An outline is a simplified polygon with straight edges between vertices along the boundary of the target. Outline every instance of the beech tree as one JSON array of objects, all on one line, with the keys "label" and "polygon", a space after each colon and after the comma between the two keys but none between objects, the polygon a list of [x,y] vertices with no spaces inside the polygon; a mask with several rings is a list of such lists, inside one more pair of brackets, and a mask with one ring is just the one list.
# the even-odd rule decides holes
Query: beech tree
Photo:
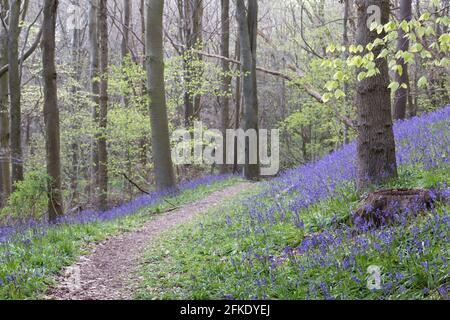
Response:
[{"label": "beech tree", "polygon": [[[372,184],[378,184],[397,175],[395,144],[391,111],[391,95],[388,87],[390,83],[387,60],[380,58],[375,58],[375,64],[379,71],[377,75],[366,78],[358,83],[356,92],[357,122],[358,135],[357,140],[357,163],[358,171],[357,178],[359,187],[363,188]],[[371,31],[368,21],[371,13],[367,9],[371,6],[378,6],[381,10],[381,24],[389,23],[390,13],[390,7],[389,0],[357,0],[358,12],[357,43],[365,48],[377,38],[382,38],[385,33],[378,34],[375,30]],[[385,46],[381,45],[373,49],[374,56],[378,57]]]},{"label": "beech tree", "polygon": [[175,179],[171,155],[169,133],[167,110],[165,93],[164,72],[163,33],[163,22],[164,0],[148,0],[147,7],[146,46],[147,51],[146,56],[147,62],[148,88],[150,99],[150,113],[152,129],[152,144],[155,179],[158,190],[165,190],[175,187]]},{"label": "beech tree", "polygon": [[[236,14],[238,23],[240,42],[240,52],[242,65],[241,70],[241,74],[243,78],[244,114],[244,130],[255,130],[258,136],[259,127],[258,108],[258,99],[256,66],[257,48],[258,18],[258,4],[257,0],[248,0],[247,8],[243,0],[237,0]],[[249,140],[246,143],[244,174],[247,179],[252,180],[258,180],[260,175],[259,154],[259,140],[256,149],[257,164],[250,164],[252,149],[251,151]]]},{"label": "beech tree", "polygon": [[100,94],[99,123],[98,152],[98,160],[97,183],[99,194],[99,209],[106,210],[108,203],[108,162],[107,139],[106,131],[107,127],[108,107],[108,102],[109,98],[108,93],[108,61],[109,57],[108,38],[108,15],[107,0],[100,0],[99,5],[98,19],[99,33],[100,65]]},{"label": "beech tree", "polygon": [[[0,162],[1,192],[2,194],[0,204],[3,205],[7,200],[11,191],[10,146],[10,141],[9,104],[8,73],[6,72],[0,76]],[[8,33],[6,28],[2,27],[0,29],[0,67],[3,66],[8,65]],[[2,19],[7,23],[8,0],[0,0],[0,14]]]},{"label": "beech tree", "polygon": [[23,180],[23,160],[21,135],[22,131],[21,126],[21,84],[19,58],[19,39],[21,27],[20,25],[21,17],[21,0],[10,0],[9,13],[8,51],[8,55],[9,71],[8,75],[9,83],[10,105],[10,121],[11,119],[10,130],[11,156],[12,160],[12,181],[13,187],[16,182]]},{"label": "beech tree", "polygon": [[[397,64],[401,66],[401,75],[397,72],[395,75],[395,81],[399,83],[400,86],[395,95],[394,110],[394,118],[397,120],[401,119],[405,119],[406,115],[407,106],[409,89],[410,83],[409,84],[408,64],[404,62],[404,58],[400,58]],[[412,5],[411,0],[400,0],[399,15],[399,21],[403,22],[403,21],[407,22],[411,21],[412,11]],[[401,26],[398,31],[398,38],[397,51],[401,51],[406,52],[409,48],[409,39],[407,34]]]},{"label": "beech tree", "polygon": [[190,83],[196,80],[194,79],[199,73],[198,67],[191,66],[193,57],[196,56],[196,59],[201,60],[201,56],[192,51],[202,43],[203,11],[203,0],[180,0],[177,2],[180,16],[180,33],[183,43],[182,52],[184,60],[184,83],[185,87],[184,98],[184,108],[185,126],[192,126],[193,119],[198,116],[200,110],[201,96],[194,92],[196,86]]},{"label": "beech tree", "polygon": [[[131,26],[130,25],[131,14],[132,6],[132,2],[129,0],[124,0],[123,3],[123,17],[122,38],[121,49],[122,61],[122,65],[125,66],[126,59],[130,53],[129,47],[130,31]],[[124,96],[123,99],[125,107],[127,107],[129,103],[129,100],[127,96]]]},{"label": "beech tree", "polygon": [[[231,83],[232,79],[230,73],[230,63],[226,59],[222,59],[222,88],[221,88],[223,95],[219,100],[219,104],[221,109],[221,123],[224,145],[227,145],[226,132],[230,125],[229,111],[230,101],[229,95],[231,88]],[[221,57],[230,58],[230,0],[221,0]],[[225,173],[229,171],[229,168],[226,164],[226,155],[224,152],[224,158],[223,163],[225,164],[221,166],[221,173]]]},{"label": "beech tree", "polygon": [[[99,98],[100,94],[99,77],[99,60],[98,15],[98,0],[90,0],[89,17],[89,41],[90,63],[89,73],[92,98],[93,103],[92,116],[94,124],[98,124],[99,114],[98,110],[100,103]],[[90,190],[91,198],[95,198],[97,193],[97,173],[99,165],[98,150],[97,140],[99,139],[97,134],[91,146],[91,186]]]},{"label": "beech tree", "polygon": [[63,216],[63,202],[61,184],[60,138],[60,122],[58,105],[57,86],[57,75],[55,61],[55,41],[58,0],[45,0],[43,14],[44,12],[42,43],[42,59],[44,86],[44,120],[45,124],[47,163],[47,172],[50,180],[48,186],[48,197],[49,195],[48,208],[49,220],[54,223],[59,216]]}]

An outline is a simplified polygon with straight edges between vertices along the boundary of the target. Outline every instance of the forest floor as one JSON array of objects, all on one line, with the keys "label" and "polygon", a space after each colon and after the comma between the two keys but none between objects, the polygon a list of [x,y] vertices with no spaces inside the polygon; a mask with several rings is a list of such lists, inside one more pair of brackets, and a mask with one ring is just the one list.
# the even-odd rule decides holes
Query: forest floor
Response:
[{"label": "forest floor", "polygon": [[90,254],[82,257],[73,265],[67,268],[57,280],[57,285],[50,289],[47,295],[47,299],[58,300],[123,300],[132,299],[141,280],[138,271],[139,264],[145,250],[152,246],[152,240],[175,227],[189,222],[201,214],[219,206],[224,201],[237,195],[251,187],[251,183],[242,183],[216,192],[200,201],[186,205],[174,211],[160,215],[148,222],[140,229],[113,237],[97,245]]}]

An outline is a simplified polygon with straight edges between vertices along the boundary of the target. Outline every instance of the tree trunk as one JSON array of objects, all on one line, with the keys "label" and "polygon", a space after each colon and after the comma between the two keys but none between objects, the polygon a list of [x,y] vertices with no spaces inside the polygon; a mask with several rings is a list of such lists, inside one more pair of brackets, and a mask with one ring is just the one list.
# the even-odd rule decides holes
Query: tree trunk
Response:
[{"label": "tree trunk", "polygon": [[[230,101],[229,97],[231,86],[230,63],[226,60],[222,58],[222,89],[221,87],[222,95],[220,99],[222,133],[225,147],[227,145],[226,132],[229,127],[229,107]],[[221,0],[221,56],[229,58],[230,54],[230,4],[229,0]],[[226,153],[224,152],[223,163],[220,170],[222,174],[229,172],[229,167],[226,163]]]},{"label": "tree trunk", "polygon": [[[235,108],[234,129],[237,130],[240,128],[241,115],[242,95],[242,77],[239,75],[236,76],[235,99]],[[234,158],[233,173],[236,174],[239,172],[238,156],[237,143],[235,143],[234,148],[234,153],[235,157]],[[235,59],[240,61],[240,44],[239,33],[235,43]],[[238,70],[238,66],[235,68]]]},{"label": "tree trunk", "polygon": [[[200,70],[193,70],[193,67],[189,63],[192,59],[193,52],[191,50],[195,49],[197,45],[201,44],[202,40],[203,0],[182,0],[178,1],[180,16],[182,23],[181,33],[184,45],[182,52],[184,56],[184,79],[185,85],[184,102],[185,124],[187,127],[192,126],[193,119],[197,117],[200,110],[201,97],[193,92],[197,89],[195,86],[193,88],[191,83],[194,77],[198,77]],[[197,55],[197,59],[202,59],[201,55]],[[190,54],[186,54],[187,51]]]},{"label": "tree trunk", "polygon": [[[79,165],[79,140],[74,139],[71,144],[70,148],[71,152],[71,163],[70,184],[70,188],[72,195],[72,202],[76,201],[78,194]],[[82,70],[80,58],[81,52],[81,47],[80,30],[74,27],[72,37],[72,69],[74,73],[75,80],[80,84],[81,78]],[[72,87],[71,91],[75,100],[74,106],[72,107],[72,111],[74,114],[78,111],[77,108],[80,104],[78,97],[77,99],[79,89],[76,83]],[[80,129],[76,122],[71,124],[72,130],[78,130]],[[74,4],[79,5],[78,0]]]},{"label": "tree trunk", "polygon": [[145,67],[145,63],[146,47],[145,43],[146,25],[145,16],[146,12],[145,8],[146,8],[145,0],[140,0],[140,17],[141,31],[141,35],[143,42],[142,46],[143,48],[141,58],[142,56],[142,66]]},{"label": "tree trunk", "polygon": [[[257,0],[248,0],[248,9],[245,5],[244,0],[237,0],[237,11],[236,13],[239,27],[240,43],[242,65],[241,74],[243,78],[243,84],[244,104],[245,108],[244,115],[244,130],[255,130],[258,137],[259,133],[258,104],[257,91],[256,59],[258,12],[258,5]],[[246,161],[244,168],[244,176],[249,180],[259,180],[260,175],[259,154],[259,141],[257,142],[256,151],[257,164],[250,164],[251,154],[251,146],[247,140],[245,153]]]},{"label": "tree trunk", "polygon": [[[392,177],[397,176],[397,170],[395,148],[395,144],[391,111],[391,102],[390,91],[388,87],[389,83],[388,65],[386,59],[377,59],[375,63],[381,74],[368,78],[358,83],[357,89],[356,100],[358,119],[357,162],[358,172],[357,177],[358,187],[363,188],[373,184],[378,184]],[[372,42],[378,37],[384,37],[384,34],[378,35],[376,31],[370,31],[368,24],[369,13],[367,8],[372,5],[378,5],[381,9],[381,24],[388,24],[390,12],[389,0],[358,0],[358,20],[357,43],[365,48],[367,44]],[[375,58],[385,48],[379,45],[374,51]]]},{"label": "tree trunk", "polygon": [[[9,139],[10,135],[10,130],[8,100],[9,95],[8,86],[8,73],[6,73],[0,77],[0,166],[2,194],[0,201],[0,206],[4,206],[9,198],[11,191],[10,147],[10,143]],[[8,35],[5,28],[1,28],[0,35],[0,66],[8,65]],[[6,13],[8,10],[8,0],[0,0],[1,14],[1,18],[6,20]]]},{"label": "tree trunk", "polygon": [[[400,85],[399,89],[397,90],[395,95],[394,110],[394,118],[397,120],[402,120],[406,118],[406,114],[408,98],[409,82],[408,64],[404,62],[403,58],[400,58],[397,63],[402,66],[403,70],[402,74],[400,76],[397,72],[395,75],[395,79]],[[400,4],[399,21],[411,21],[412,11],[412,7],[411,0],[400,0]],[[409,48],[409,39],[405,37],[406,35],[401,26],[398,31],[398,38],[397,51],[401,51],[406,52]],[[401,88],[404,83],[408,88]]]},{"label": "tree trunk", "polygon": [[99,208],[102,210],[106,210],[108,205],[108,164],[107,141],[107,132],[108,100],[108,59],[109,55],[108,48],[108,21],[107,0],[100,0],[98,16],[99,34],[100,56],[100,99],[99,122],[99,130],[100,136],[98,140],[98,158],[99,164],[97,178],[97,184],[99,191]]},{"label": "tree trunk", "polygon": [[[123,1],[124,11],[123,23],[122,36],[123,34],[121,48],[122,60],[122,64],[124,67],[126,59],[130,52],[129,47],[130,22],[131,8],[131,0],[125,0]],[[125,108],[127,108],[129,104],[129,100],[127,96],[128,95],[124,95],[123,100]],[[126,81],[130,80],[125,75]]]},{"label": "tree trunk", "polygon": [[[344,10],[343,33],[343,43],[344,47],[348,48],[349,46],[348,26],[350,11],[350,0],[344,0]],[[345,94],[344,100],[345,108],[347,108],[350,106],[349,99],[349,85],[346,79],[343,83],[343,90]],[[349,134],[348,136],[349,129],[348,125],[344,123],[344,136],[343,141],[344,145],[349,144]],[[348,50],[345,50],[343,54],[343,60],[345,64],[349,56]]]},{"label": "tree trunk", "polygon": [[131,5],[131,1],[129,0],[124,0],[123,2],[124,10],[123,17],[122,40],[121,47],[122,59],[126,57],[129,53],[129,43],[130,25]]},{"label": "tree trunk", "polygon": [[55,61],[55,35],[58,0],[45,0],[44,7],[44,13],[42,43],[42,57],[44,85],[44,115],[46,138],[47,172],[51,180],[49,183],[48,190],[49,199],[48,203],[49,219],[51,222],[55,222],[57,218],[63,214],[63,203],[61,185],[60,143],[60,126],[57,96],[57,77]]},{"label": "tree trunk", "polygon": [[146,55],[150,102],[150,111],[152,131],[152,151],[156,181],[158,190],[165,190],[175,187],[175,179],[170,147],[168,120],[165,93],[164,70],[163,37],[163,22],[164,0],[148,0],[147,7],[147,17],[146,40],[147,53]]},{"label": "tree trunk", "polygon": [[18,50],[20,31],[20,14],[21,0],[11,0],[10,5],[9,28],[8,42],[9,50],[9,81],[10,103],[10,136],[12,165],[12,179],[13,189],[16,182],[23,180],[23,160],[21,140],[21,85],[19,63],[19,48]]},{"label": "tree trunk", "polygon": [[[98,110],[100,102],[99,101],[100,90],[99,83],[99,55],[98,32],[98,0],[91,0],[90,4],[89,23],[89,36],[90,58],[90,67],[91,91],[93,103],[94,105],[92,109],[92,116],[94,125],[97,126],[98,122],[99,114]],[[98,138],[98,134],[96,134],[92,143],[91,156],[91,183],[90,194],[91,200],[97,198],[97,173],[99,165],[97,142]]]}]

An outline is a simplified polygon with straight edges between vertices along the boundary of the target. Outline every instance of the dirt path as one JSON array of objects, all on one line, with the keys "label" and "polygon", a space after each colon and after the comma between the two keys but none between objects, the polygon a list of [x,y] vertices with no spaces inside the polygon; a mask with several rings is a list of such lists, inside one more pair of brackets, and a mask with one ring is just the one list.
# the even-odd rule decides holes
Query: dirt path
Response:
[{"label": "dirt path", "polygon": [[141,229],[113,237],[95,247],[91,254],[80,258],[76,264],[66,269],[65,275],[60,277],[58,286],[50,290],[47,298],[59,300],[127,300],[132,298],[140,279],[137,273],[140,259],[145,249],[149,247],[153,239],[174,227],[187,222],[202,213],[217,206],[226,199],[232,197],[249,188],[250,183],[243,183],[214,193],[201,201],[187,205],[175,211],[158,216],[145,224]]}]

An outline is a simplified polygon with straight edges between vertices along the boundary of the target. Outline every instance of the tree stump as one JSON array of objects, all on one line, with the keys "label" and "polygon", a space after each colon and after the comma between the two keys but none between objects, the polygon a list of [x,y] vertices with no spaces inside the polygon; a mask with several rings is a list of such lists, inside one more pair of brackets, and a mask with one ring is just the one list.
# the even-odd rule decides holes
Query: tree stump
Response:
[{"label": "tree stump", "polygon": [[355,224],[360,225],[362,224],[371,227],[379,227],[396,221],[403,217],[407,218],[412,216],[416,216],[432,208],[437,198],[431,190],[421,189],[389,189],[387,190],[382,190],[369,194],[355,213],[354,219]]}]

